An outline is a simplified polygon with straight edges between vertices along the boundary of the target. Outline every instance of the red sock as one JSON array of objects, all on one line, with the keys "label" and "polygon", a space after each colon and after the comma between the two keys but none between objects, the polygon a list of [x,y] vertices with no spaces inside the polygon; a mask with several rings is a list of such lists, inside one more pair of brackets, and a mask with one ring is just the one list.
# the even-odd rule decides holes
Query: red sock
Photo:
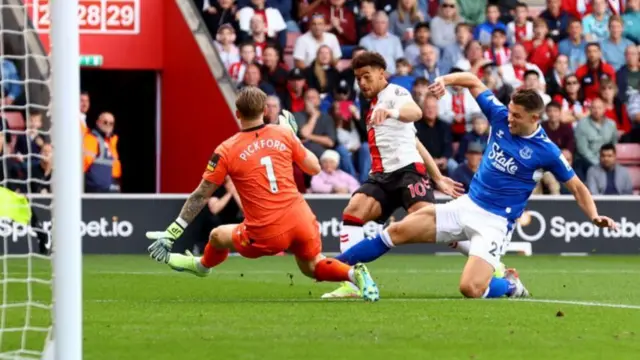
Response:
[{"label": "red sock", "polygon": [[207,268],[211,268],[216,266],[223,262],[227,257],[229,253],[229,249],[217,249],[210,244],[208,242],[205,247],[203,256],[202,256],[200,261],[203,266]]},{"label": "red sock", "polygon": [[350,281],[349,274],[351,267],[335,259],[330,258],[326,258],[317,263],[315,267],[314,276],[317,281],[328,281],[333,282]]}]

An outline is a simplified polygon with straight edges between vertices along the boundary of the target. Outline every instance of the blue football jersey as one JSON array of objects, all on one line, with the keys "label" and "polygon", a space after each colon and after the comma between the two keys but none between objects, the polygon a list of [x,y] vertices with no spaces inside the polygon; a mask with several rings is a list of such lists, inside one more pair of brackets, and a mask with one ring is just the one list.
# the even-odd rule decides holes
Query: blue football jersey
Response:
[{"label": "blue football jersey", "polygon": [[472,180],[469,193],[470,198],[482,208],[494,214],[513,220],[517,219],[522,213],[532,192],[541,178],[544,171],[549,171],[561,182],[565,182],[572,178],[575,174],[572,168],[562,154],[560,149],[550,140],[541,126],[532,134],[526,137],[516,136],[511,134],[508,127],[508,109],[494,95],[491,91],[487,90],[479,95],[476,100],[483,112],[489,120],[491,126],[489,140],[479,168]]}]

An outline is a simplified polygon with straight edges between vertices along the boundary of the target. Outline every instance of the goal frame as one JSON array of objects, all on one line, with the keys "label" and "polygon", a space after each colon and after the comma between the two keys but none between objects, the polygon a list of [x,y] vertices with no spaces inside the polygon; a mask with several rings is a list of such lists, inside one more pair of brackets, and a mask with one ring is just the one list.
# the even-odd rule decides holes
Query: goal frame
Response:
[{"label": "goal frame", "polygon": [[83,190],[81,161],[82,157],[81,132],[79,118],[80,70],[78,7],[78,0],[50,0],[51,22],[50,40],[51,46],[52,139],[54,147],[53,153],[55,170],[52,175],[53,201],[52,215],[54,223],[52,230],[53,286],[53,346],[56,360],[82,360],[82,241],[80,233],[81,213],[81,197]]}]

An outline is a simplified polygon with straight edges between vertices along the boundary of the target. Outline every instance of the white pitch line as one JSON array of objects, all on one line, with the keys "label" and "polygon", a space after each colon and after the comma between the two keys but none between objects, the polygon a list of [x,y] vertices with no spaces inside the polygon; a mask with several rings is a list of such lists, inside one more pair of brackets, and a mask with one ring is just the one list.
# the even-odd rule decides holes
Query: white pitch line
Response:
[{"label": "white pitch line", "polygon": [[[180,299],[162,300],[164,299],[146,300],[140,302],[167,303],[258,303],[293,303],[356,302],[360,300],[348,299],[301,299],[286,298],[282,299],[224,299],[220,300],[200,299],[194,299],[190,300]],[[505,299],[504,301],[512,302],[554,304],[591,307],[613,308],[624,309],[640,310],[640,305],[607,303],[584,301],[545,299],[524,298],[526,299]],[[475,300],[460,298],[390,298],[388,299],[382,298],[381,302],[405,303],[408,302],[430,302],[485,301],[501,301],[498,299],[481,299]],[[105,299],[95,299],[87,301],[98,303],[107,303],[130,302],[133,300]]]}]

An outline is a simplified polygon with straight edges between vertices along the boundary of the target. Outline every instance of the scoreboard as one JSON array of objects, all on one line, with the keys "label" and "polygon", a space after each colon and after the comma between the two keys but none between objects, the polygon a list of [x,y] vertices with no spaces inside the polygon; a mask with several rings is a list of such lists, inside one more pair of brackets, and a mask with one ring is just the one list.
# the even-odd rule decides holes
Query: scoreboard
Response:
[{"label": "scoreboard", "polygon": [[[126,35],[134,35],[140,32],[140,0],[79,0],[78,11],[79,30],[80,34],[94,34],[107,35],[111,34]],[[31,0],[32,10],[31,17],[35,30],[40,33],[48,33],[50,28],[51,19],[50,6],[49,7],[50,0]],[[63,0],[53,0],[56,1],[65,1]]]}]

